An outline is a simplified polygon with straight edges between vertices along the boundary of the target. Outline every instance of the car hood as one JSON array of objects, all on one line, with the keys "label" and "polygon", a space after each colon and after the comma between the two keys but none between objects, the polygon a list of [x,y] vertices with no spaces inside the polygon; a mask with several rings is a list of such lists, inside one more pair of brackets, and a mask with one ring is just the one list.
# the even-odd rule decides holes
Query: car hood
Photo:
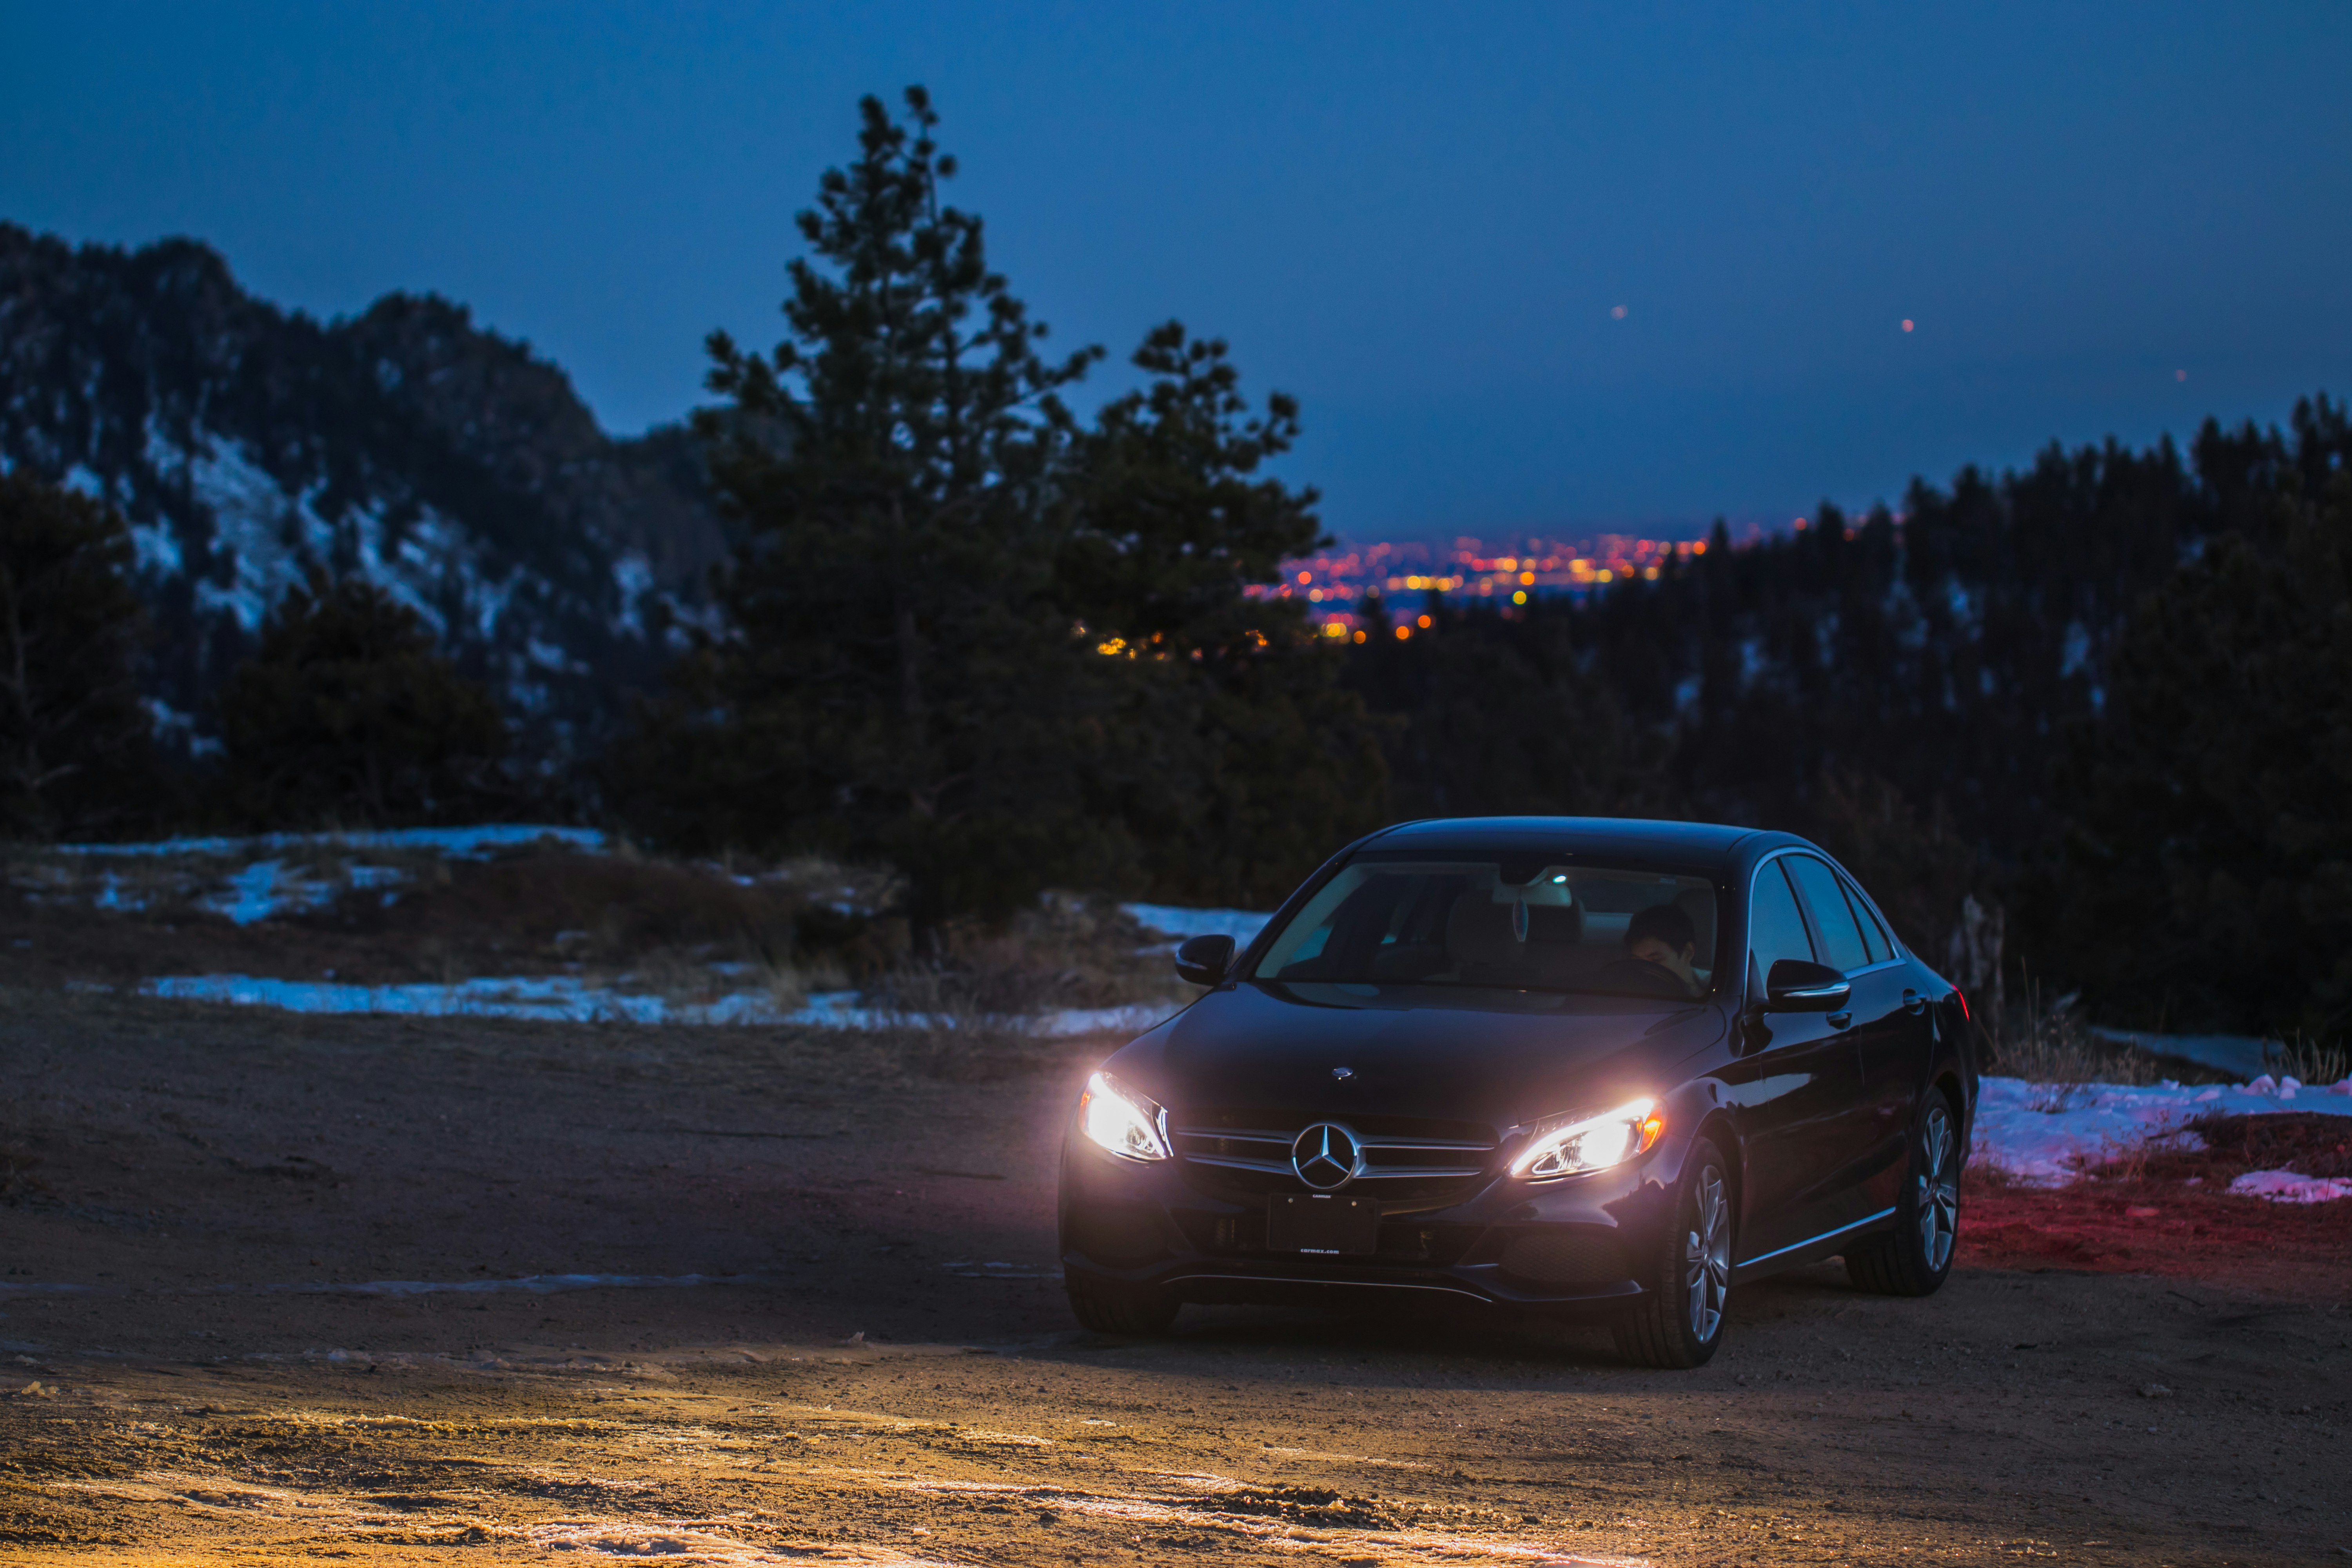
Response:
[{"label": "car hood", "polygon": [[1253,982],[1218,989],[1118,1055],[1110,1067],[1163,1101],[1181,1123],[1186,1113],[1253,1108],[1344,1120],[1348,1113],[1476,1121],[1501,1130],[1560,1111],[1605,1106],[1675,1087],[1671,1069],[1722,1036],[1722,1010],[1709,1003],[1675,1005],[1634,999],[1430,987],[1296,985]]}]

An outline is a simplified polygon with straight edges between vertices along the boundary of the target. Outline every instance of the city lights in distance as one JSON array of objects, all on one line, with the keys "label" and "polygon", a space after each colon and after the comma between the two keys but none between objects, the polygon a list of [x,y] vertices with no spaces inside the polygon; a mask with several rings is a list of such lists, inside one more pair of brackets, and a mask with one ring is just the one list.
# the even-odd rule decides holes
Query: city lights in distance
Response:
[{"label": "city lights in distance", "polygon": [[[1610,533],[1569,540],[1518,535],[1502,542],[1465,536],[1450,542],[1419,541],[1346,543],[1284,563],[1276,582],[1247,589],[1251,598],[1291,599],[1312,607],[1308,627],[1330,644],[1361,644],[1385,631],[1404,641],[1415,631],[1436,635],[1437,618],[1397,601],[1403,595],[1442,595],[1456,603],[1484,603],[1509,617],[1537,613],[1538,602],[1549,598],[1578,600],[1600,589],[1633,581],[1658,582],[1707,552],[1707,542]],[[1389,600],[1395,624],[1383,617],[1368,631],[1362,623],[1366,600]],[[1127,657],[1164,657],[1157,649],[1104,646],[1101,652]],[[1749,522],[1737,535],[1742,541],[1763,538],[1764,526]]]}]

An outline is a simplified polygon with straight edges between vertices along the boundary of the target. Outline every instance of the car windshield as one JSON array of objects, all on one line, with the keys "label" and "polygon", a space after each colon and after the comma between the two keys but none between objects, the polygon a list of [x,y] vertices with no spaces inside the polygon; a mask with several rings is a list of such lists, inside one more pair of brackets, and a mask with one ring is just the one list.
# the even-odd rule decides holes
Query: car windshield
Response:
[{"label": "car windshield", "polygon": [[1502,858],[1486,859],[1359,861],[1341,868],[1278,933],[1254,972],[1258,980],[1459,986],[1607,994],[1682,1000],[1703,996],[1710,988],[1716,931],[1715,896],[1707,879],[1634,869]]}]

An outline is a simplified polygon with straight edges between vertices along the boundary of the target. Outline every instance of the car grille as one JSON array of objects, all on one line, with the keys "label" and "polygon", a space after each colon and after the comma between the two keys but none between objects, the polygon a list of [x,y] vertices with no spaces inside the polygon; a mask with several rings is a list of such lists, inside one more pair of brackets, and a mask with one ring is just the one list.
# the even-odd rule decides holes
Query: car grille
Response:
[{"label": "car grille", "polygon": [[1339,1121],[1360,1137],[1367,1167],[1349,1187],[1378,1197],[1385,1214],[1440,1207],[1465,1199],[1490,1180],[1498,1142],[1493,1129],[1477,1123],[1391,1116],[1318,1117],[1277,1110],[1239,1109],[1224,1110],[1191,1110],[1171,1118],[1173,1139],[1190,1182],[1198,1190],[1231,1202],[1252,1202],[1270,1193],[1304,1191],[1290,1162],[1290,1147],[1300,1131],[1322,1120]]}]

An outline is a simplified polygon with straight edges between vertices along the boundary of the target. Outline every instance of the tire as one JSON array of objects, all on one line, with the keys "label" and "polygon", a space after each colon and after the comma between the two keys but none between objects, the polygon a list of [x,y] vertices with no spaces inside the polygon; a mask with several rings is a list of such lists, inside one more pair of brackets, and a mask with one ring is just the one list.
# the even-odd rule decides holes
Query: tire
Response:
[{"label": "tire", "polygon": [[1934,1293],[1948,1279],[1956,1249],[1961,1153],[1958,1139],[1958,1121],[1948,1098],[1940,1089],[1931,1089],[1922,1100],[1910,1141],[1909,1160],[1896,1211],[1896,1228],[1844,1255],[1850,1279],[1860,1289],[1880,1294],[1917,1297]]},{"label": "tire", "polygon": [[1643,1279],[1646,1291],[1615,1326],[1616,1344],[1623,1358],[1633,1364],[1666,1369],[1691,1369],[1708,1362],[1722,1341],[1734,1218],[1728,1162],[1710,1140],[1696,1140],[1685,1159],[1684,1177],[1673,1198],[1675,1223],[1656,1245]]},{"label": "tire", "polygon": [[1083,1327],[1097,1332],[1155,1337],[1167,1331],[1181,1304],[1166,1290],[1092,1281],[1073,1275],[1065,1280],[1072,1312]]}]

